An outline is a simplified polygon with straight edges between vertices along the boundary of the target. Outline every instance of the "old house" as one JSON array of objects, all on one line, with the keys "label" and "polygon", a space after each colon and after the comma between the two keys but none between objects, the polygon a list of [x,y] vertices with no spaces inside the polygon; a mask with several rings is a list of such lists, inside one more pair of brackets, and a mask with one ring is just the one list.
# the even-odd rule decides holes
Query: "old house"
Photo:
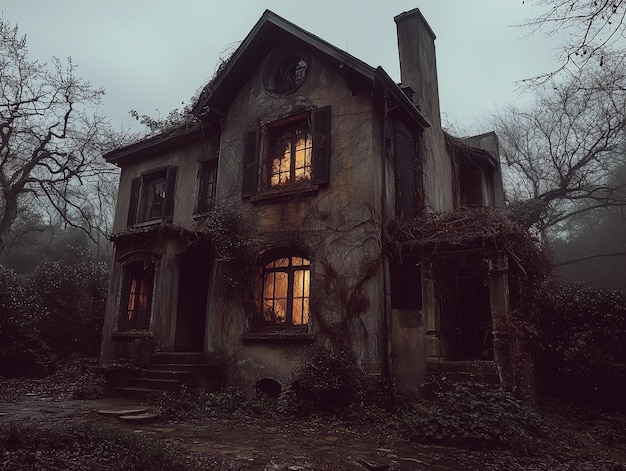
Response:
[{"label": "old house", "polygon": [[402,83],[395,83],[381,67],[375,68],[267,10],[228,61],[204,89],[193,107],[193,119],[158,135],[108,153],[105,159],[122,168],[113,235],[115,250],[101,353],[102,362],[139,357],[147,352],[193,352],[224,365],[229,382],[250,388],[263,379],[286,385],[293,370],[307,358],[315,344],[350,353],[369,374],[393,377],[399,388],[416,389],[426,376],[427,365],[445,360],[494,359],[493,316],[506,316],[509,304],[505,257],[485,245],[458,252],[458,247],[426,256],[427,244],[409,248],[405,243],[396,254],[387,247],[385,234],[388,221],[405,222],[434,213],[503,204],[497,139],[493,133],[459,140],[442,132],[434,44],[435,35],[417,8],[396,17]]}]

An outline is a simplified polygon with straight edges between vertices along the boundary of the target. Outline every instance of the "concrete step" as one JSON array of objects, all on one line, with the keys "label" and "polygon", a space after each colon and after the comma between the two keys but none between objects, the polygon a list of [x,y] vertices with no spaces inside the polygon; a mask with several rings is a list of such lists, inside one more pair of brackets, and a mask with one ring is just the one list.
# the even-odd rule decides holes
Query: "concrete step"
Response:
[{"label": "concrete step", "polygon": [[146,399],[150,395],[161,394],[166,391],[159,389],[152,389],[143,387],[129,386],[120,386],[115,389],[118,395],[125,397],[137,399]]},{"label": "concrete step", "polygon": [[445,373],[458,372],[480,374],[493,374],[498,375],[497,367],[494,361],[476,360],[467,360],[459,361],[435,359],[427,359],[427,372],[436,374]]},{"label": "concrete step", "polygon": [[207,355],[203,352],[158,352],[150,355],[150,361],[152,365],[161,364],[205,364],[207,360]]},{"label": "concrete step", "polygon": [[141,370],[141,378],[176,380],[180,382],[193,382],[196,375],[196,370],[192,369],[187,369],[182,371],[177,369],[176,370],[168,369],[162,368],[164,369],[145,369]]},{"label": "concrete step", "polygon": [[182,381],[175,379],[147,378],[143,377],[135,377],[131,378],[129,386],[148,389],[150,390],[169,391],[178,391],[183,383]]}]

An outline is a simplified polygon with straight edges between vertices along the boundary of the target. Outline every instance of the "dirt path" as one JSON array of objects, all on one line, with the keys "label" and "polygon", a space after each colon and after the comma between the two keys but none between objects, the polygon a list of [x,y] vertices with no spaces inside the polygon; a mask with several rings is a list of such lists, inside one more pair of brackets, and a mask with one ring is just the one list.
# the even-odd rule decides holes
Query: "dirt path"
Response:
[{"label": "dirt path", "polygon": [[96,413],[100,409],[109,409],[139,404],[135,401],[125,399],[77,400],[57,401],[43,396],[31,395],[15,402],[0,404],[0,423],[11,422],[23,423],[32,422],[42,425],[53,425],[66,420],[86,420],[114,425],[159,439],[182,448],[193,454],[219,456],[229,469],[298,471],[318,469],[339,470],[365,470],[370,469],[413,470],[426,469],[431,470],[480,469],[471,453],[450,448],[417,446],[411,444],[390,432],[363,425],[345,425],[341,423],[279,420],[266,423],[256,419],[243,422],[233,417],[220,418],[196,424],[158,420],[148,423],[124,423],[115,417]]}]

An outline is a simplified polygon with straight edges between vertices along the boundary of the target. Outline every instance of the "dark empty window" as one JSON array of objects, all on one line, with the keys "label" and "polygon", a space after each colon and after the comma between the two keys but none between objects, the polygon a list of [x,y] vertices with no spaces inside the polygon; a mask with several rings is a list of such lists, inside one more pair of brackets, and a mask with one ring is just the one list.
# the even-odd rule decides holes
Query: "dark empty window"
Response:
[{"label": "dark empty window", "polygon": [[196,213],[199,213],[207,211],[212,208],[215,202],[215,197],[217,178],[217,159],[205,161],[200,163],[198,175],[198,196],[196,206]]},{"label": "dark empty window", "polygon": [[156,173],[145,176],[142,186],[142,212],[143,214],[142,221],[148,221],[162,218],[166,194],[166,171]]},{"label": "dark empty window", "polygon": [[174,207],[174,195],[177,171],[177,167],[167,167],[169,168],[148,172],[132,180],[131,185],[131,191],[128,218],[128,225],[145,222],[154,221],[162,221],[169,222],[172,220]]}]

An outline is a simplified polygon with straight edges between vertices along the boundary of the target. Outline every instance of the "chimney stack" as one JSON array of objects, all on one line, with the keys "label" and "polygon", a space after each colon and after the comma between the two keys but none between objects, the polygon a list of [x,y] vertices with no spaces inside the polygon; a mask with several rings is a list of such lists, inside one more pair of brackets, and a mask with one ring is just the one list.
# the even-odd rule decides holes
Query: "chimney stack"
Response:
[{"label": "chimney stack", "polygon": [[435,48],[434,42],[436,37],[418,8],[398,15],[394,19],[397,26],[397,34],[402,85],[408,86],[415,92],[413,102],[431,124],[440,127],[440,113]]}]

